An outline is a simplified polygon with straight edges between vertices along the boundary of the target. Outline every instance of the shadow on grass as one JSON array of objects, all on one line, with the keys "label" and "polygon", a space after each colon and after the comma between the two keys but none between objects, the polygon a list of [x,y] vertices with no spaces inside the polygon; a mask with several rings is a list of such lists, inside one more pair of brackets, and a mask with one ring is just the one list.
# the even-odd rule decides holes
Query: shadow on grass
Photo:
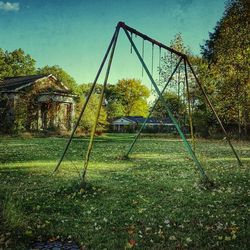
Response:
[{"label": "shadow on grass", "polygon": [[[79,185],[77,174],[73,172],[72,167],[63,166],[58,174],[50,176],[56,156],[52,150],[60,142],[53,143],[44,146],[44,150],[37,151],[37,147],[28,149],[23,154],[23,158],[8,159],[8,165],[3,166],[0,173],[1,208],[4,222],[0,227],[1,232],[11,232],[15,250],[18,244],[26,244],[41,237],[45,239],[59,235],[65,237],[71,236],[79,242],[83,241],[87,248],[104,249],[124,249],[128,241],[132,239],[138,243],[138,248],[145,249],[168,249],[183,248],[198,249],[225,248],[244,249],[246,240],[250,232],[246,230],[247,208],[247,191],[249,187],[249,172],[247,168],[227,167],[232,161],[227,158],[214,160],[206,162],[206,168],[211,176],[220,184],[215,190],[202,190],[199,185],[199,176],[195,169],[192,161],[184,157],[184,154],[176,154],[176,143],[168,147],[168,155],[163,155],[165,149],[158,149],[158,143],[150,144],[153,148],[149,150],[147,142],[140,144],[140,153],[136,152],[129,161],[116,160],[116,155],[125,148],[122,142],[119,150],[115,151],[114,145],[110,144],[111,148],[109,152],[102,142],[96,145],[87,176],[87,186],[83,187]],[[231,237],[232,220],[240,229],[235,240],[218,242],[218,236]],[[82,145],[80,140],[74,148],[76,154],[82,151]],[[82,162],[82,158],[74,156],[78,163]],[[175,237],[176,241],[168,240],[171,236]],[[36,153],[33,157],[27,154],[34,154],[34,149]],[[45,161],[39,164],[41,158]]]}]

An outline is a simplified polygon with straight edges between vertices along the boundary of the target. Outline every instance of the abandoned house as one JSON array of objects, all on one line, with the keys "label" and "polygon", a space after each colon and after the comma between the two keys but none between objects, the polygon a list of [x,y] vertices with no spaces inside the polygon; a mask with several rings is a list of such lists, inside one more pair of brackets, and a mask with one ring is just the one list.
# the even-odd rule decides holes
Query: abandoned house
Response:
[{"label": "abandoned house", "polygon": [[50,75],[37,75],[13,77],[4,78],[0,83],[0,131],[3,133],[11,133],[14,131],[48,131],[48,130],[61,132],[62,131],[69,131],[72,129],[74,114],[74,109],[75,101],[77,96],[72,94],[68,88],[53,75],[49,74]]}]

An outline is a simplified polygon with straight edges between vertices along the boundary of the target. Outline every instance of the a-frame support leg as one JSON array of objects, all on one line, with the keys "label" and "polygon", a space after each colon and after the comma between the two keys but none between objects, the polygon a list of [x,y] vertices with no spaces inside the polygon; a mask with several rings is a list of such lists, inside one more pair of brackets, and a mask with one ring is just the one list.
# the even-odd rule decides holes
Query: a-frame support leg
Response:
[{"label": "a-frame support leg", "polygon": [[116,45],[116,44],[118,37],[120,27],[118,26],[116,29],[114,42],[113,43],[111,52],[108,65],[107,68],[105,77],[101,94],[99,101],[99,102],[95,119],[94,125],[92,129],[89,143],[87,151],[85,158],[84,166],[81,175],[81,180],[83,183],[86,175],[86,174],[90,156],[93,146],[94,139],[98,122],[99,117],[103,101],[104,95],[106,88],[110,70]]},{"label": "a-frame support leg", "polygon": [[[125,155],[123,156],[126,158],[128,158],[128,156],[132,150],[136,142],[140,135],[148,120],[151,116],[156,107],[157,103],[159,102],[160,98],[158,98],[155,102],[153,106],[150,111],[150,112],[147,117],[144,121],[132,143],[129,148],[129,149]],[[174,70],[170,76],[163,89],[161,92],[161,95],[163,95],[168,85],[172,79],[180,64],[182,60],[182,57],[177,64]]]},{"label": "a-frame support leg", "polygon": [[176,119],[172,113],[167,102],[165,100],[161,94],[161,93],[153,78],[148,69],[143,59],[133,41],[130,36],[128,32],[125,28],[123,28],[125,33],[129,40],[141,63],[151,82],[154,87],[154,88],[159,96],[160,99],[164,105],[169,115],[169,116],[175,125],[175,126],[183,141],[186,148],[194,162],[201,175],[205,182],[209,182],[209,180],[204,170],[199,161],[195,155],[191,147],[181,129]]},{"label": "a-frame support leg", "polygon": [[58,170],[61,164],[71,143],[76,130],[79,125],[80,122],[85,110],[91,96],[93,92],[97,82],[102,70],[107,58],[109,54],[113,43],[114,43],[116,36],[116,30],[115,32],[108,47],[98,71],[91,88],[90,91],[87,96],[81,111],[77,120],[72,131],[69,139],[59,160],[53,172],[54,173]]},{"label": "a-frame support leg", "polygon": [[185,82],[187,95],[188,103],[188,113],[190,129],[191,138],[192,142],[193,150],[195,153],[195,142],[194,133],[193,122],[192,113],[191,100],[189,88],[188,74],[187,69],[187,63],[185,59],[184,60],[185,77]]},{"label": "a-frame support leg", "polygon": [[237,160],[239,166],[242,166],[242,163],[231,142],[227,133],[218,115],[209,99],[203,87],[195,73],[191,64],[187,58],[185,60],[187,63],[198,85],[208,104],[215,116],[224,134],[226,139],[232,150]]}]

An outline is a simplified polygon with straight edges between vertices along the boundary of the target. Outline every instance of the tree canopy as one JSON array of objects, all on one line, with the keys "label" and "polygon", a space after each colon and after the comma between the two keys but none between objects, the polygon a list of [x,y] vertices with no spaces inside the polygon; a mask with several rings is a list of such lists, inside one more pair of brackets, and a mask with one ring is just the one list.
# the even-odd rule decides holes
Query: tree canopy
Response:
[{"label": "tree canopy", "polygon": [[[111,120],[117,117],[126,116],[146,116],[148,112],[148,108],[147,99],[149,96],[149,92],[148,88],[143,85],[140,80],[132,79],[123,79],[119,80],[117,84],[108,84],[105,93],[105,99],[103,107],[107,113],[108,120]],[[78,86],[78,92],[83,100],[88,94],[92,84],[82,84]],[[93,96],[98,97],[102,89],[102,85],[97,84],[94,90]]]},{"label": "tree canopy", "polygon": [[64,70],[59,66],[58,65],[50,66],[46,66],[37,69],[37,74],[53,74],[58,80],[62,82],[73,92],[77,93],[78,91],[78,87],[76,83],[76,82],[72,76],[71,76]]},{"label": "tree canopy", "polygon": [[[183,118],[184,114],[185,116],[186,110],[187,108],[185,103],[181,100],[175,92],[165,92],[163,96],[170,108],[170,109],[177,118]],[[161,101],[158,101],[154,111],[153,114],[153,116],[159,118],[163,118],[161,119],[168,117],[168,115],[167,111],[165,107]]]},{"label": "tree canopy", "polygon": [[208,61],[208,69],[214,78],[215,86],[214,99],[215,97],[216,108],[223,119],[225,123],[238,123],[238,133],[242,134],[242,124],[246,135],[247,131],[247,125],[250,119],[250,82],[249,78],[250,66],[250,31],[250,8],[249,1],[245,0],[230,0],[227,4],[224,14],[220,21],[219,21],[202,48],[203,57]]},{"label": "tree canopy", "polygon": [[135,79],[120,79],[116,85],[110,85],[108,86],[106,95],[108,104],[107,108],[109,113],[110,117],[123,116],[146,116],[148,112],[148,108],[147,99],[149,97],[150,93],[149,89],[140,82],[142,81]]},{"label": "tree canopy", "polygon": [[[237,126],[239,135],[245,133],[245,136],[250,130],[250,82],[249,78],[250,68],[250,9],[249,0],[227,0],[226,7],[223,15],[201,48],[202,57],[192,55],[189,48],[185,45],[180,33],[176,35],[169,46],[183,53],[188,55],[191,62],[205,90],[219,115],[222,119],[223,123],[229,126]],[[147,99],[150,94],[148,88],[144,86],[140,80],[134,79],[121,79],[114,85],[108,84],[105,95],[106,101],[102,108],[101,116],[102,124],[107,117],[111,120],[116,117],[137,115],[142,116],[147,116],[149,109]],[[84,100],[90,89],[91,84],[85,84],[77,85],[74,79],[63,69],[57,65],[44,67],[36,69],[35,64],[35,60],[21,49],[18,49],[10,52],[0,49],[0,78],[36,74],[53,74],[75,93],[81,96],[77,110],[80,110],[80,106]],[[173,80],[164,94],[164,98],[168,99],[175,116],[187,113],[187,95],[185,87],[184,68],[182,63]],[[207,131],[210,126],[214,126],[215,121],[212,113],[206,104],[202,94],[192,77],[189,79],[190,87],[190,98],[192,106],[195,126],[202,128]],[[163,87],[179,59],[175,54],[165,53],[161,58],[159,70],[160,75],[159,84]],[[95,109],[102,86],[97,84],[87,112],[88,114],[85,119],[85,124],[89,129],[93,116],[93,109]],[[162,115],[167,116],[164,108],[159,102],[153,115],[160,116]]]},{"label": "tree canopy", "polygon": [[20,76],[29,75],[35,74],[35,69],[36,71],[35,65],[36,61],[29,55],[25,53],[22,49],[17,49],[13,51],[10,52],[6,50],[0,49],[0,78]]}]

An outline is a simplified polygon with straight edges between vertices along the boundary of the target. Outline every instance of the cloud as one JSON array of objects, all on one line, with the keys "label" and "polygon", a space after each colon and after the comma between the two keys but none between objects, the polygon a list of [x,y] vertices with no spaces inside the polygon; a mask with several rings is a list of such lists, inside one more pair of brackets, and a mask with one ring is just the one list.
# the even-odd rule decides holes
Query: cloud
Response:
[{"label": "cloud", "polygon": [[0,10],[7,11],[19,11],[20,8],[19,3],[13,3],[0,1]]}]

